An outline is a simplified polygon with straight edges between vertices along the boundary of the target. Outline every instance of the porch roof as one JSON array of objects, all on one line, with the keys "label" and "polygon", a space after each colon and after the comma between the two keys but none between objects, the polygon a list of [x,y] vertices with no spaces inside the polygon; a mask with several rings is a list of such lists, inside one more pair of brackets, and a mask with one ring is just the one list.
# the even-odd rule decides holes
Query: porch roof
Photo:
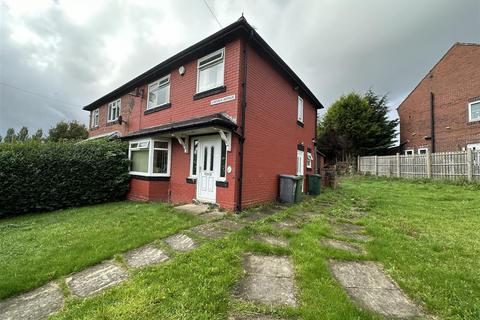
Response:
[{"label": "porch roof", "polygon": [[183,121],[176,122],[170,123],[164,125],[146,128],[129,134],[122,137],[121,139],[127,140],[129,139],[159,134],[172,133],[183,131],[191,129],[196,129],[209,127],[216,126],[231,130],[235,130],[238,126],[238,125],[222,113],[217,113],[209,115],[195,118]]}]

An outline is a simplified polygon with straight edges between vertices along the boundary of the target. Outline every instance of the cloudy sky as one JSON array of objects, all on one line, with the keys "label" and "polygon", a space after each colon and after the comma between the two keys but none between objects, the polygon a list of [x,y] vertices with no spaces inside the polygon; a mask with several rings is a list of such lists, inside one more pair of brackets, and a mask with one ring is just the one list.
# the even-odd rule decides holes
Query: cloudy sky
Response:
[{"label": "cloudy sky", "polygon": [[39,128],[46,130],[59,121],[76,119],[85,123],[89,115],[80,108],[181,50],[220,29],[219,23],[225,26],[235,21],[242,13],[261,35],[307,84],[325,106],[329,106],[339,96],[353,90],[360,92],[372,88],[379,93],[388,93],[392,109],[391,116],[396,117],[395,108],[454,42],[480,42],[480,0],[361,0],[317,0],[305,1],[283,0],[241,1],[207,0],[219,21],[217,22],[203,0],[182,0],[162,1],[140,0],[125,1],[89,0],[0,0],[0,135],[4,135],[7,128],[27,126],[31,132]]}]

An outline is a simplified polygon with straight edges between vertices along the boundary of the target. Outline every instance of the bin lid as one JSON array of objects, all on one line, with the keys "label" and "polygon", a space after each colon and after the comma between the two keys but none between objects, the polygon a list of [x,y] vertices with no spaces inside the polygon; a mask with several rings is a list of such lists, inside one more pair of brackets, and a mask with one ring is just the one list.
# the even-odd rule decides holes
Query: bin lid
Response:
[{"label": "bin lid", "polygon": [[292,175],[284,174],[280,174],[279,177],[282,178],[290,179],[295,180],[299,180],[304,178],[301,176]]},{"label": "bin lid", "polygon": [[307,176],[311,176],[320,177],[322,176],[319,174],[307,174]]}]

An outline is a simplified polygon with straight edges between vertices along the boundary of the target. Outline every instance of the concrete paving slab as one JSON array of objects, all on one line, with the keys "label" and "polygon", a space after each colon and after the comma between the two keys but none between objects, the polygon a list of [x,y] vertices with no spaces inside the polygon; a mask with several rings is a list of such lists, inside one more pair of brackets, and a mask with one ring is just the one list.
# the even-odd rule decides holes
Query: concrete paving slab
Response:
[{"label": "concrete paving slab", "polygon": [[207,222],[218,220],[223,218],[226,214],[226,212],[218,211],[219,210],[215,210],[213,211],[207,212],[200,215],[198,217],[204,221],[208,221]]},{"label": "concrete paving slab", "polygon": [[195,215],[199,215],[207,212],[209,209],[208,205],[202,204],[196,204],[190,203],[192,204],[187,204],[175,207],[174,208],[175,210],[189,213]]},{"label": "concrete paving slab", "polygon": [[175,251],[183,252],[187,252],[192,250],[196,248],[197,246],[194,240],[188,236],[184,234],[180,233],[173,235],[163,240]]},{"label": "concrete paving slab", "polygon": [[169,259],[169,258],[163,251],[152,244],[150,244],[142,247],[131,250],[125,253],[124,256],[125,261],[129,267],[135,268],[139,268],[154,264],[160,263],[165,261]]},{"label": "concrete paving slab", "polygon": [[233,315],[229,317],[229,320],[284,320],[281,318],[273,317],[266,315]]},{"label": "concrete paving slab", "polygon": [[287,230],[296,233],[300,232],[300,229],[299,229],[296,221],[288,219],[288,220],[279,221],[274,223],[273,226],[278,229],[283,230]]},{"label": "concrete paving slab", "polygon": [[220,220],[222,221],[215,222],[214,225],[215,227],[226,230],[231,231],[238,231],[244,227],[245,225],[236,221],[230,220]]},{"label": "concrete paving slab", "polygon": [[334,234],[337,236],[348,238],[359,241],[366,242],[372,240],[372,237],[361,232],[365,232],[365,227],[357,225],[345,223],[334,223],[333,226]]},{"label": "concrete paving slab", "polygon": [[65,280],[73,295],[80,297],[84,297],[92,295],[112,286],[116,285],[124,281],[128,278],[128,274],[125,270],[110,262],[107,262],[91,267],[74,274]]},{"label": "concrete paving slab", "polygon": [[288,246],[288,242],[286,239],[282,238],[280,238],[268,235],[259,235],[255,237],[254,238],[254,239],[259,241],[270,245],[282,247],[286,247]]},{"label": "concrete paving slab", "polygon": [[200,225],[190,229],[190,231],[201,236],[214,239],[215,238],[219,238],[224,236],[228,233],[224,230],[219,229],[214,223],[208,223],[206,224]]},{"label": "concrete paving slab", "polygon": [[280,305],[297,306],[296,293],[294,282],[294,278],[293,267],[288,257],[282,256],[261,256],[249,254],[245,256],[245,271],[246,275],[241,281],[238,287],[238,296],[244,300],[258,302],[269,305]]},{"label": "concrete paving slab", "polygon": [[352,299],[364,307],[378,313],[388,317],[405,318],[411,318],[423,315],[421,309],[412,302],[400,289],[392,279],[385,274],[378,264],[371,262],[341,261],[330,261],[330,267],[334,276],[345,289]]},{"label": "concrete paving slab", "polygon": [[0,303],[0,319],[7,320],[14,320],[18,319],[25,320],[44,319],[49,315],[57,311],[62,307],[64,300],[63,294],[59,286],[54,283],[50,283],[34,290],[6,300]]},{"label": "concrete paving slab", "polygon": [[332,239],[322,239],[321,242],[322,245],[328,247],[336,249],[344,250],[349,252],[357,254],[361,254],[365,253],[364,249],[362,247],[343,241]]}]

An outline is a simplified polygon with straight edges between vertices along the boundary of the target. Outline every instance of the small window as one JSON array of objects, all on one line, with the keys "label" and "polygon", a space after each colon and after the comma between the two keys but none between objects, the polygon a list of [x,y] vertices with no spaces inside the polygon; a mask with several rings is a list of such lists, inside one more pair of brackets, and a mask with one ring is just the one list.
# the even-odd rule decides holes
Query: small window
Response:
[{"label": "small window", "polygon": [[428,150],[428,148],[419,148],[418,150],[418,154],[420,155],[424,155],[427,154]]},{"label": "small window", "polygon": [[405,155],[414,155],[414,150],[412,149],[407,149],[409,150],[405,150]]},{"label": "small window", "polygon": [[162,78],[152,83],[148,87],[148,97],[147,110],[169,103],[170,99],[170,75]]},{"label": "small window", "polygon": [[313,157],[311,153],[309,152],[307,152],[307,154],[306,167],[310,169],[312,168]]},{"label": "small window", "polygon": [[475,121],[480,121],[480,100],[479,100],[469,103],[468,108],[469,116],[469,120],[470,122]]},{"label": "small window", "polygon": [[118,100],[111,102],[108,105],[108,109],[107,122],[112,122],[117,121],[120,114],[121,108],[121,99],[118,99]]},{"label": "small window", "polygon": [[169,176],[170,157],[170,143],[167,141],[149,140],[131,142],[129,148],[129,159],[131,160],[130,173],[133,174],[138,174],[148,176],[152,175],[155,176]]},{"label": "small window", "polygon": [[198,60],[197,69],[197,93],[198,93],[219,87],[224,85],[224,50],[223,48]]},{"label": "small window", "polygon": [[298,98],[298,104],[297,121],[303,123],[304,119],[303,112],[304,114],[303,100],[299,95]]},{"label": "small window", "polygon": [[224,141],[222,140],[221,145],[221,149],[220,168],[220,178],[225,178],[226,176],[226,145]]},{"label": "small window", "polygon": [[99,123],[99,109],[94,109],[96,110],[92,111],[91,118],[91,128],[94,128],[98,127]]},{"label": "small window", "polygon": [[297,175],[303,175],[304,173],[304,151],[298,150],[297,151]]},{"label": "small window", "polygon": [[467,149],[469,149],[475,151],[479,151],[480,149],[480,143],[472,143],[474,144],[469,144],[467,145]]},{"label": "small window", "polygon": [[198,154],[198,149],[199,141],[195,139],[195,140],[192,141],[191,152],[191,166],[190,175],[191,177],[195,177],[197,176],[197,172]]}]

